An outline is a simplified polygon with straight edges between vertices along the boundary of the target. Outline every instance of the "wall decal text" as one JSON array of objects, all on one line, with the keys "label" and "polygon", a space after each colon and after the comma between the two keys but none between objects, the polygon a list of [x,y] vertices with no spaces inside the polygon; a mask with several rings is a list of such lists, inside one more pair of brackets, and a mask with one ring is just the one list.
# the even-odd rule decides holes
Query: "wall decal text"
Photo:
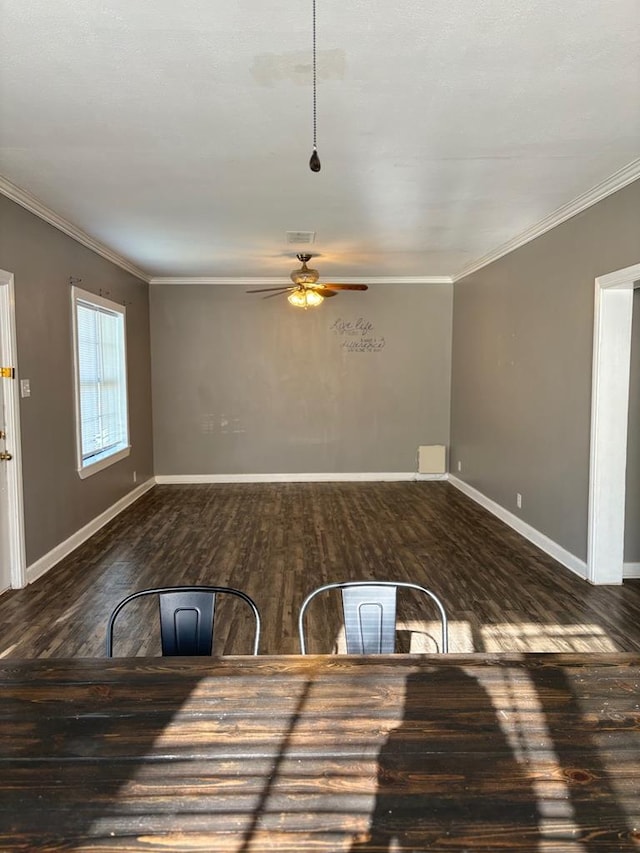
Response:
[{"label": "wall decal text", "polygon": [[375,336],[373,322],[362,317],[355,320],[349,320],[342,318],[336,319],[329,327],[334,334],[342,339],[341,347],[348,352],[360,352],[369,353],[378,352],[383,349],[386,343],[385,338]]}]

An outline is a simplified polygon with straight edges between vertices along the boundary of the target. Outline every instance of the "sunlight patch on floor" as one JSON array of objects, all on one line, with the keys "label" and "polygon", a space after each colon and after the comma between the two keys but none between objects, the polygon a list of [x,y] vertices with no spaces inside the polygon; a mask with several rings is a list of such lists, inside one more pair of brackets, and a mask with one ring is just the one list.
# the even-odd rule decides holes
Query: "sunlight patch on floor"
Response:
[{"label": "sunlight patch on floor", "polygon": [[[578,624],[545,624],[527,622],[472,625],[470,620],[449,620],[448,628],[449,652],[461,654],[478,653],[614,653],[620,650],[601,626],[592,623]],[[397,622],[397,635],[404,633],[409,635],[409,653],[434,654],[441,652],[441,629],[439,620],[406,620]],[[343,625],[336,635],[332,653],[345,654],[347,649]],[[402,650],[400,643],[396,650]]]},{"label": "sunlight patch on floor", "polygon": [[608,636],[601,626],[594,624],[560,624],[554,623],[546,625],[538,623],[504,623],[492,625],[484,625],[480,628],[484,648],[475,650],[489,653],[496,652],[566,652],[570,653],[617,652],[618,648]]},{"label": "sunlight patch on floor", "polygon": [[[410,632],[410,653],[434,654],[441,651],[441,626],[439,621],[409,621],[398,624],[398,630],[404,630]],[[448,621],[448,640],[450,653],[464,653],[473,652],[473,635],[470,624],[466,621]]]}]

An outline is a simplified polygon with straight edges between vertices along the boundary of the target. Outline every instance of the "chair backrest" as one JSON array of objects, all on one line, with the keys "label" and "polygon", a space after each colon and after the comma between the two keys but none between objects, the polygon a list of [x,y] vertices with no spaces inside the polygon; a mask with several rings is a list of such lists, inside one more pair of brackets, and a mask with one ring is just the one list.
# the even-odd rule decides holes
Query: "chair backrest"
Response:
[{"label": "chair backrest", "polygon": [[330,590],[340,589],[342,593],[346,650],[348,654],[390,654],[395,652],[397,589],[402,588],[414,590],[424,594],[434,603],[439,613],[441,624],[441,652],[448,653],[448,620],[443,604],[431,590],[412,583],[379,581],[359,581],[327,584],[316,589],[307,596],[300,609],[298,624],[301,652],[307,654],[304,630],[304,617],[308,606],[315,597]]},{"label": "chair backrest", "polygon": [[131,602],[142,597],[158,596],[159,607],[162,656],[208,656],[212,654],[214,620],[217,595],[229,595],[243,600],[251,609],[255,623],[253,654],[257,656],[260,636],[260,614],[254,602],[247,594],[233,588],[214,586],[177,586],[141,590],[130,595],[118,603],[110,615],[107,628],[106,653],[108,657],[113,657],[113,638],[115,621],[123,609]]}]

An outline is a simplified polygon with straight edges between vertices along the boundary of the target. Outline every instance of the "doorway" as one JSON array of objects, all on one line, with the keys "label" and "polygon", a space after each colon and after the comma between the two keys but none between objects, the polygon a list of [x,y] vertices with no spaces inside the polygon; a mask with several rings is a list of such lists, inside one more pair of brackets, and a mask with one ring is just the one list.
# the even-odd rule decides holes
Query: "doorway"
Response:
[{"label": "doorway", "polygon": [[634,288],[640,285],[640,263],[597,278],[595,282],[595,301],[592,394],[587,573],[588,580],[595,584],[621,584],[624,576],[624,548],[627,438],[633,295]]},{"label": "doorway", "polygon": [[26,583],[26,564],[20,430],[15,319],[14,279],[13,274],[0,269],[0,367],[4,368],[0,377],[0,589],[23,587]]}]

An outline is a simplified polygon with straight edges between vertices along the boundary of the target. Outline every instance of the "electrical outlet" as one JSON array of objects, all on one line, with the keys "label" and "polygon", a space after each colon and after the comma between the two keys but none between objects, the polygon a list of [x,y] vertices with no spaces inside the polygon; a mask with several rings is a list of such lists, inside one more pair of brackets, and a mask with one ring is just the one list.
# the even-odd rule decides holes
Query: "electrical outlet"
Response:
[{"label": "electrical outlet", "polygon": [[462,461],[460,460],[458,460],[457,464],[457,468],[458,472],[461,472],[462,470]]},{"label": "electrical outlet", "polygon": [[516,504],[518,508],[522,508],[522,496],[520,493],[516,493]]}]

